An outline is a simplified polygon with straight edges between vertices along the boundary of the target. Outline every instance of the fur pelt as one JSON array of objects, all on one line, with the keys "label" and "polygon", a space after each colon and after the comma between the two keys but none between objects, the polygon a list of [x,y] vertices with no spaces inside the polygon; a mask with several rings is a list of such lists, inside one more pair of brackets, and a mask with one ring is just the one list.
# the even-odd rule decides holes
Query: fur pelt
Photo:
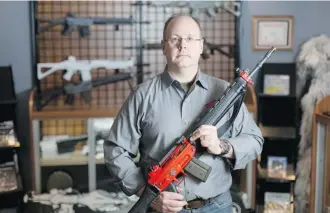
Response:
[{"label": "fur pelt", "polygon": [[[297,71],[297,75],[300,85],[304,85],[310,78],[310,85],[306,93],[301,95],[301,101],[300,101],[302,113],[300,132],[300,137],[296,175],[297,178],[294,191],[295,193],[295,213],[309,213],[310,184],[312,144],[312,121],[315,104],[324,97],[330,94],[330,37],[323,35],[319,35],[308,40],[302,44],[296,60]],[[298,91],[302,91],[298,87]]]}]

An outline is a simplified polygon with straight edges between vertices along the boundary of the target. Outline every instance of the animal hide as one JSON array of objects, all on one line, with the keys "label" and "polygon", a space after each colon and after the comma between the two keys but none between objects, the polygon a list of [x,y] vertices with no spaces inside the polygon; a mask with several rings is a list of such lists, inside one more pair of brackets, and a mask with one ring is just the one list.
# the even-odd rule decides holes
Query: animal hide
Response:
[{"label": "animal hide", "polygon": [[295,195],[295,213],[309,213],[310,182],[312,143],[312,121],[315,104],[324,97],[330,94],[330,37],[324,35],[320,35],[310,39],[303,43],[296,59],[297,71],[297,75],[300,85],[305,85],[308,79],[310,80],[310,86],[305,94],[301,94],[302,88],[297,87],[298,95],[302,97],[300,102],[302,113],[300,132],[300,136],[301,136],[299,144],[298,159],[296,175],[296,182],[294,191]]}]

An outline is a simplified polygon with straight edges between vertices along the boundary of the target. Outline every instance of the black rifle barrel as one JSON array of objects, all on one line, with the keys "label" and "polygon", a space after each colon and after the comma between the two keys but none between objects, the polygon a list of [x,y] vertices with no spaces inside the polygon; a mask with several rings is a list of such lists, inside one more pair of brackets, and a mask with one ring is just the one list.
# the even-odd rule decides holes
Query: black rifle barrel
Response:
[{"label": "black rifle barrel", "polygon": [[[200,118],[196,119],[196,122],[193,124],[191,129],[185,134],[186,138],[190,138],[194,131],[202,125],[206,124],[211,125],[216,125],[236,102],[236,101],[240,99],[245,92],[248,83],[245,79],[241,77],[237,77],[233,83],[228,87],[218,100],[215,100],[213,107],[207,110]],[[275,48],[273,48],[267,52],[264,57],[255,67],[250,73],[251,74],[247,73],[250,77],[258,71],[266,60],[268,59],[275,50]]]},{"label": "black rifle barrel", "polygon": [[82,18],[76,17],[69,17],[64,20],[64,22],[68,21],[67,22],[74,25],[77,24],[85,25],[92,24],[133,24],[135,23],[134,19],[130,18],[108,18],[98,17],[92,18],[80,17]]},{"label": "black rifle barrel", "polygon": [[132,78],[132,73],[127,72],[123,72],[123,73],[116,74],[104,77],[99,78],[91,81],[92,87],[96,87],[111,83],[114,83],[120,81],[127,80]]}]

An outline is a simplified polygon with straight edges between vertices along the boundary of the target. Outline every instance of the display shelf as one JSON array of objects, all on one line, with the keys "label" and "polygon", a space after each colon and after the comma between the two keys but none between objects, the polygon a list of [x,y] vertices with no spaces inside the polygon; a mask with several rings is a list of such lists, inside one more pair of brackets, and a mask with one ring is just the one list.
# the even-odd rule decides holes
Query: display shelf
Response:
[{"label": "display shelf", "polygon": [[[68,155],[64,156],[58,156],[51,158],[40,158],[40,166],[59,166],[78,165],[88,165],[88,156],[80,155]],[[95,159],[96,164],[104,164],[104,160],[103,158],[101,159]]]},{"label": "display shelf", "polygon": [[78,105],[70,106],[64,105],[61,107],[46,107],[39,111],[36,109],[35,105],[34,96],[35,98],[36,89],[35,88],[31,91],[29,99],[29,109],[30,119],[44,120],[45,119],[68,118],[79,118],[83,119],[93,117],[113,117],[119,112],[120,108],[99,108],[95,106],[89,104],[77,106]]},{"label": "display shelf", "polygon": [[277,182],[284,182],[295,181],[296,177],[295,174],[294,165],[292,164],[288,164],[287,167],[287,176],[282,178],[269,177],[267,168],[263,168],[259,163],[257,166],[258,173],[258,177],[264,179],[268,180],[266,181]]},{"label": "display shelf", "polygon": [[[295,169],[299,139],[298,129],[299,125],[298,117],[299,107],[297,103],[296,88],[296,82],[295,63],[265,63],[261,69],[261,72],[258,78],[260,83],[256,86],[256,90],[258,106],[258,115],[257,122],[265,141],[261,155],[259,157],[259,161],[257,167],[257,186],[258,190],[257,195],[258,199],[262,198],[264,192],[266,192],[265,187],[276,191],[283,187],[282,193],[283,192],[292,194],[292,200],[294,199],[292,191],[296,180]],[[265,81],[265,77],[268,75],[285,75],[289,77],[289,85],[282,87],[287,93],[287,95],[269,94],[264,93]],[[278,178],[268,176],[268,172],[267,165],[269,156],[278,157],[286,157],[287,161],[286,177]],[[264,209],[260,209],[259,202],[255,213],[262,213]],[[292,206],[292,212],[294,211],[293,204]],[[287,188],[283,186],[291,186]]]},{"label": "display shelf", "polygon": [[259,123],[259,127],[262,133],[263,137],[273,138],[286,139],[294,139],[297,137],[296,132],[297,131],[295,127],[287,126],[289,127],[273,126],[265,126],[261,123]]},{"label": "display shelf", "polygon": [[[4,184],[3,189],[7,186],[7,191],[0,191],[0,212],[7,208],[12,209],[16,209],[19,213],[22,206],[21,202],[24,190],[23,182],[23,178],[20,173],[20,157],[19,153],[20,143],[17,138],[17,104],[18,102],[16,96],[15,87],[13,79],[13,74],[12,65],[0,66],[0,109],[1,111],[0,122],[4,122],[1,126],[0,150],[2,175],[1,173],[1,181],[0,185]],[[5,173],[8,168],[9,173]]]},{"label": "display shelf", "polygon": [[0,150],[7,149],[20,148],[20,144],[21,143],[17,142],[16,143],[12,145],[0,146]]},{"label": "display shelf", "polygon": [[2,100],[4,101],[0,101],[0,105],[13,105],[17,104],[17,100]]},{"label": "display shelf", "polygon": [[[33,170],[32,178],[33,180],[33,190],[40,193],[42,188],[41,172],[43,167],[51,167],[55,166],[59,168],[72,165],[86,165],[88,170],[88,179],[89,191],[96,189],[96,164],[104,164],[104,159],[95,159],[95,146],[96,148],[95,140],[96,136],[92,126],[95,120],[101,118],[115,118],[120,108],[111,109],[101,108],[97,108],[89,105],[69,107],[65,106],[56,108],[45,108],[41,111],[36,110],[34,101],[35,89],[33,89],[30,94],[29,101],[29,106],[31,129],[31,163]],[[53,134],[75,136],[84,134],[88,135],[86,144],[87,144],[89,152],[88,157],[81,154],[74,153],[73,155],[68,154],[64,155],[59,155],[55,157],[50,157],[42,158],[42,154],[40,152],[40,143],[42,136],[53,136]],[[61,125],[64,124],[70,123],[70,125]]]},{"label": "display shelf", "polygon": [[[258,204],[256,208],[256,212],[264,212],[264,205],[262,205]],[[291,203],[290,206],[291,208],[290,213],[294,213],[294,203]]]},{"label": "display shelf", "polygon": [[23,188],[22,179],[20,174],[16,174],[17,182],[17,188],[13,190],[0,192],[0,198],[1,200],[1,196],[6,195],[11,195],[16,193],[20,193],[23,192]]},{"label": "display shelf", "polygon": [[285,95],[269,94],[262,93],[258,94],[258,97],[261,98],[272,98],[277,99],[275,98],[292,99],[296,99],[296,97],[297,96],[293,95],[288,94],[290,95]]}]

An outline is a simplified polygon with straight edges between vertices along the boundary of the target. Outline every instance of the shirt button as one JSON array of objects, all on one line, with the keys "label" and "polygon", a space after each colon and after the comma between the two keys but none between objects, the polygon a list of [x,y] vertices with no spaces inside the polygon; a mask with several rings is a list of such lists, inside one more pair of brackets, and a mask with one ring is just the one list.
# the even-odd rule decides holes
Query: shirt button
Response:
[{"label": "shirt button", "polygon": [[187,126],[188,122],[189,121],[184,120],[184,124],[186,124]]}]

